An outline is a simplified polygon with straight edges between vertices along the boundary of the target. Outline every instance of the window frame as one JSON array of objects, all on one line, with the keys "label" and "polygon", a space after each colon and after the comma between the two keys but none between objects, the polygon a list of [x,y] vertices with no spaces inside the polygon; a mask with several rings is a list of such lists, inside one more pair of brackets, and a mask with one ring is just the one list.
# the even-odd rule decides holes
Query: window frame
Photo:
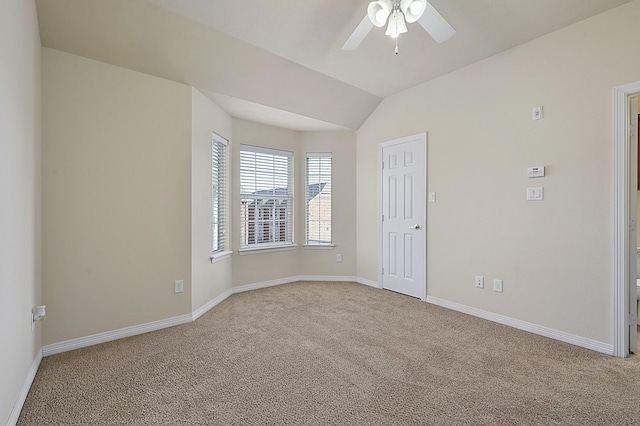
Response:
[{"label": "window frame", "polygon": [[[304,247],[308,249],[331,249],[334,247],[333,234],[333,213],[332,204],[333,200],[332,191],[333,167],[333,157],[331,152],[307,152],[305,158],[305,242]],[[311,202],[317,200],[318,204],[322,204],[322,195],[329,196],[328,200],[329,206],[329,237],[328,241],[319,238],[314,240],[310,239],[310,226],[311,222],[310,217],[312,215]],[[318,237],[320,237],[322,223],[328,220],[319,218],[323,209],[319,205],[317,214],[318,219],[313,221],[318,223]],[[327,159],[328,161],[328,182],[326,182],[327,176]],[[313,187],[318,184],[318,188]],[[325,184],[320,188],[323,183]]]},{"label": "window frame", "polygon": [[294,175],[294,152],[244,144],[241,144],[239,165],[240,185],[240,246],[238,250],[240,254],[247,254],[271,251],[291,250],[296,248],[294,237],[295,218]]},{"label": "window frame", "polygon": [[211,150],[211,166],[212,180],[211,185],[212,196],[211,205],[211,222],[212,226],[211,243],[211,249],[212,253],[210,259],[212,263],[216,262],[228,257],[232,254],[230,247],[230,240],[228,237],[229,220],[228,222],[229,202],[228,167],[228,162],[229,140],[212,131]]}]

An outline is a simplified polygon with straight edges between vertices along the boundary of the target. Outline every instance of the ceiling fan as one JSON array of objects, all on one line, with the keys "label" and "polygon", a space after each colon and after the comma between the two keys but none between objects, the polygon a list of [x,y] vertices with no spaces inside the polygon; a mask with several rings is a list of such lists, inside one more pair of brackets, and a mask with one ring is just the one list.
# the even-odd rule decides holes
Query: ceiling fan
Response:
[{"label": "ceiling fan", "polygon": [[457,31],[425,0],[379,0],[371,2],[368,6],[367,14],[342,46],[342,50],[354,50],[358,47],[374,26],[382,27],[389,23],[385,34],[396,39],[396,54],[398,53],[397,40],[398,35],[408,31],[406,23],[418,22],[437,42],[441,43],[451,38]]}]

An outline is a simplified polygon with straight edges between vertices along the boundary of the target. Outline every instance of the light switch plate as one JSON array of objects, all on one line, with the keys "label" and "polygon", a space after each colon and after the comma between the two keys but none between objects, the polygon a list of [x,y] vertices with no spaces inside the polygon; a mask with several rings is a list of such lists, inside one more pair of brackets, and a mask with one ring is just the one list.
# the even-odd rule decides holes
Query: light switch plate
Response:
[{"label": "light switch plate", "polygon": [[544,198],[544,188],[542,187],[528,187],[527,190],[527,200],[530,201],[542,201]]}]

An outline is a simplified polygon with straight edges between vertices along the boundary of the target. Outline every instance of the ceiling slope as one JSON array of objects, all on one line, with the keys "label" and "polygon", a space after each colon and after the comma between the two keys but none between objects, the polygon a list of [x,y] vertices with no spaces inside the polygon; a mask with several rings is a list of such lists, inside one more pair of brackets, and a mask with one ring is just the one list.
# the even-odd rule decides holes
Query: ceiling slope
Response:
[{"label": "ceiling slope", "polygon": [[394,40],[384,34],[386,28],[374,28],[355,51],[345,51],[340,48],[366,14],[368,3],[372,0],[146,0],[162,7],[216,29],[253,45],[383,98],[417,85],[628,2],[631,0],[428,0],[457,31],[449,41],[439,44],[417,23],[407,24],[408,32],[398,37],[399,55],[394,54]]},{"label": "ceiling slope", "polygon": [[279,110],[308,118],[320,129],[323,122],[330,129],[341,128],[358,129],[380,102],[381,98],[338,80],[285,59],[200,23],[194,21],[142,0],[38,0],[37,7],[42,45],[67,52],[193,86],[208,92],[267,107],[272,111]]},{"label": "ceiling slope", "polygon": [[633,0],[428,0],[458,30],[450,40],[438,45],[417,23],[409,24],[409,31],[398,38],[400,54],[394,55],[394,41],[384,34],[384,28],[374,28],[355,51],[343,51],[340,47],[363,18],[370,0],[36,0],[42,45],[194,86],[202,91],[232,116],[300,130],[337,129],[359,129],[382,99]]}]

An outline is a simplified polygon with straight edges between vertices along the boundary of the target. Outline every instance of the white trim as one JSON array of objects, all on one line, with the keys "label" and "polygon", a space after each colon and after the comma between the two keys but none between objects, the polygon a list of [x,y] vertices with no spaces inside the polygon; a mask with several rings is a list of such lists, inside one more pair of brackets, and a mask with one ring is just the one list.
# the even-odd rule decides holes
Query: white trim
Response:
[{"label": "white trim", "polygon": [[289,158],[293,158],[295,154],[291,151],[288,151],[269,148],[260,146],[256,146],[247,144],[240,144],[240,151],[245,151],[264,154],[268,155],[279,156]]},{"label": "white trim", "polygon": [[431,296],[427,296],[427,302],[432,304],[463,313],[532,333],[602,353],[609,355],[613,355],[613,346],[609,344],[589,339],[579,336],[516,319],[453,302]]},{"label": "white trim", "polygon": [[286,244],[275,245],[255,244],[260,246],[258,247],[249,246],[238,249],[238,253],[241,255],[246,255],[262,253],[269,252],[273,252],[294,250],[297,248],[297,244],[292,244],[288,243]]},{"label": "white trim", "polygon": [[189,323],[194,321],[214,307],[224,301],[233,294],[300,281],[314,281],[359,282],[360,278],[352,276],[301,275],[233,287],[191,313],[179,316],[105,332],[69,340],[44,346],[40,354],[40,359],[44,356],[48,356],[106,342],[175,326]]},{"label": "white trim", "polygon": [[315,275],[302,275],[297,277],[299,281],[332,282],[356,282],[357,278],[354,276],[337,276]]},{"label": "white trim", "polygon": [[314,275],[300,275],[296,276],[293,276],[261,282],[243,285],[232,288],[234,294],[269,287],[302,281],[319,281],[356,282],[357,278],[353,276],[336,276]]},{"label": "white trim", "polygon": [[303,245],[304,249],[313,249],[311,250],[322,249],[329,250],[334,248],[335,246],[334,244],[330,243],[326,244],[305,244]]},{"label": "white trim", "polygon": [[212,140],[225,146],[226,148],[229,144],[229,140],[220,135],[215,132],[212,132]]},{"label": "white trim", "polygon": [[211,309],[219,304],[225,300],[234,293],[232,289],[229,289],[223,293],[199,308],[192,312],[191,317],[191,322],[196,321],[200,317],[206,313]]},{"label": "white trim", "polygon": [[[304,211],[305,219],[305,241],[304,248],[316,249],[321,248],[312,246],[324,246],[327,248],[333,248],[333,208],[331,207],[333,202],[333,192],[332,188],[333,182],[333,161],[331,153],[313,152],[307,152],[306,155],[304,168],[305,190],[305,206]],[[330,229],[329,242],[313,243],[314,239],[309,239],[310,235],[310,202],[317,198],[319,203],[323,203],[321,195],[329,196],[329,219]],[[313,185],[322,185],[322,182],[328,177],[328,183],[324,181],[325,186],[318,187],[319,191],[313,198],[309,198],[310,194],[308,189]],[[326,218],[322,220],[320,217],[312,222],[319,224],[327,222]],[[310,171],[312,172],[313,182],[310,182]],[[326,172],[327,165],[329,169],[328,176]],[[318,239],[321,236],[317,235]]]},{"label": "white trim", "polygon": [[285,284],[295,282],[300,280],[298,275],[290,277],[261,282],[249,284],[238,286],[232,288],[234,294],[264,288]]},{"label": "white trim", "polygon": [[7,426],[16,426],[18,419],[31,387],[43,357],[42,349],[37,351],[36,356],[29,371],[22,388],[14,405],[7,422]]},{"label": "white trim", "polygon": [[628,98],[640,92],[640,82],[614,87],[614,127],[613,202],[614,206],[613,219],[614,236],[613,247],[613,280],[614,284],[613,303],[614,316],[613,321],[613,348],[612,355],[619,357],[625,357],[629,355],[629,329],[628,325],[629,305],[629,254],[628,234],[629,212],[629,189],[628,185],[629,175],[629,145],[628,122],[629,111]]},{"label": "white trim", "polygon": [[192,313],[179,316],[160,320],[133,326],[123,328],[69,340],[45,346],[42,348],[43,356],[48,356],[106,342],[162,329],[174,326],[188,323],[192,321]]},{"label": "white trim", "polygon": [[332,152],[306,152],[306,157],[308,158],[327,157],[331,158],[332,156]]},{"label": "white trim", "polygon": [[218,252],[211,254],[210,259],[211,263],[216,263],[223,260],[228,258],[231,257],[231,256],[233,252],[231,251],[220,251],[222,252]]},{"label": "white trim", "polygon": [[382,288],[379,282],[378,282],[361,277],[357,277],[357,283],[365,285],[371,287],[375,288],[380,289]]}]

